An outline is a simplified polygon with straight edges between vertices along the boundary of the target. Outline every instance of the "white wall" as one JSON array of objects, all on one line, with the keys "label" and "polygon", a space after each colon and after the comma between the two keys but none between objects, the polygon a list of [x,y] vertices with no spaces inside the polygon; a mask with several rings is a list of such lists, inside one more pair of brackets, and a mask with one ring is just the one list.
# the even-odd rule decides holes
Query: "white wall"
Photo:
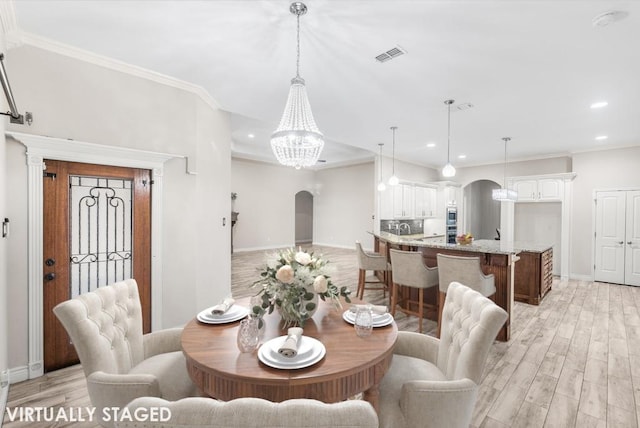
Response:
[{"label": "white wall", "polygon": [[514,240],[518,241],[533,242],[553,245],[553,275],[561,275],[561,243],[562,221],[562,204],[559,202],[546,202],[544,203],[521,203],[515,204],[514,211]]},{"label": "white wall", "polygon": [[[7,312],[8,307],[7,302],[7,246],[8,239],[0,236],[0,411],[4,412],[3,398],[8,388],[2,386],[6,382],[8,371],[8,334],[7,325],[8,321]],[[6,194],[6,189],[8,181],[3,175],[2,171],[6,171],[6,161],[5,148],[6,142],[4,134],[5,128],[5,124],[9,119],[4,116],[0,117],[0,223],[9,215],[7,211]],[[0,30],[0,52],[5,52],[4,32]],[[0,104],[0,108],[3,112],[9,110],[3,96],[3,100]]]},{"label": "white wall", "polygon": [[[198,310],[230,293],[230,131],[228,115],[215,107],[213,101],[204,99],[193,90],[184,89],[187,85],[161,83],[70,56],[54,53],[32,46],[25,45],[9,51],[7,66],[14,92],[22,109],[33,112],[34,120],[32,127],[9,125],[9,130],[69,139],[99,144],[190,156],[190,166],[198,175],[186,175],[185,159],[173,159],[165,164],[163,180],[162,256],[163,300],[161,325],[165,327],[180,325],[192,318]],[[26,225],[26,151],[18,142],[8,141],[6,150],[7,166],[4,179],[11,182],[6,195],[11,200],[10,217],[16,221],[9,244],[8,293],[12,303],[8,315],[13,327],[9,333],[9,367],[18,367],[28,365],[26,318],[27,314]],[[226,226],[222,225],[222,217],[226,217]]]},{"label": "white wall", "polygon": [[372,230],[374,209],[374,171],[373,162],[352,166],[324,169],[317,171],[301,170],[265,163],[233,158],[231,170],[232,191],[237,193],[237,198],[234,203],[234,209],[239,212],[238,221],[234,229],[234,251],[243,251],[289,247],[295,244],[295,194],[303,189],[313,194],[314,220],[313,244],[352,248],[356,240],[361,240],[366,248],[373,248],[373,239],[367,232]]},{"label": "white wall", "polygon": [[374,199],[375,188],[372,184],[374,180],[374,162],[352,166],[321,170],[317,172],[316,177],[319,189],[318,193],[314,200],[314,243],[347,248],[355,248],[355,240],[360,241],[365,249],[373,249],[373,236],[367,232],[373,231],[375,210]]},{"label": "white wall", "polygon": [[234,251],[243,251],[289,247],[295,245],[295,194],[305,189],[314,195],[314,206],[317,202],[317,189],[314,171],[305,169],[297,170],[293,168],[234,158],[231,165],[231,191],[237,193],[237,198],[234,203],[234,210],[239,213],[237,222],[234,228]]},{"label": "white wall", "polygon": [[594,190],[613,189],[640,189],[640,146],[631,148],[583,153],[573,155],[573,169],[577,174],[573,184],[573,209],[571,249],[570,263],[572,276],[583,277],[591,277],[593,262],[593,236]]}]

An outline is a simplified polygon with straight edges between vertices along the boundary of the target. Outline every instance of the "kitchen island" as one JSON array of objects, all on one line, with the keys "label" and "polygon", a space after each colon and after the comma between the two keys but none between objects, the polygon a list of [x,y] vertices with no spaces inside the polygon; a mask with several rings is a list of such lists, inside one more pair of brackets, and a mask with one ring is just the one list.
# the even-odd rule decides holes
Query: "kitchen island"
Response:
[{"label": "kitchen island", "polygon": [[[479,257],[482,270],[485,274],[493,274],[495,278],[496,293],[491,298],[496,304],[504,309],[511,316],[513,293],[514,265],[518,259],[517,255],[519,251],[512,246],[500,241],[482,240],[475,241],[468,245],[449,244],[424,240],[420,237],[410,235],[400,236],[384,232],[374,235],[376,252],[388,255],[391,248],[400,250],[421,252],[426,265],[430,267],[437,266],[437,253],[471,257]],[[436,304],[438,296],[438,287],[433,287],[425,291],[425,303]],[[510,337],[510,316],[499,332],[497,339],[503,341],[508,341]],[[400,295],[404,296],[408,293],[416,293],[416,298],[412,294],[413,299],[417,298],[417,290],[401,287],[398,291]]]}]

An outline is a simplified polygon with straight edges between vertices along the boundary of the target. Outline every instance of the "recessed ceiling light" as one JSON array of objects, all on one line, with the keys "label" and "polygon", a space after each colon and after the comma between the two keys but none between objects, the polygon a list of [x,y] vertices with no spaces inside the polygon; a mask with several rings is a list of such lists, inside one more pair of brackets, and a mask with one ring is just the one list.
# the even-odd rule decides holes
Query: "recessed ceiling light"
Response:
[{"label": "recessed ceiling light", "polygon": [[598,102],[592,103],[589,108],[596,109],[605,107],[609,104],[608,103],[607,101],[600,101]]},{"label": "recessed ceiling light", "polygon": [[470,109],[474,107],[475,106],[471,103],[464,103],[457,105],[455,108],[460,111],[462,111]]},{"label": "recessed ceiling light", "polygon": [[595,141],[596,140],[600,141],[608,139],[608,136],[604,135],[599,136],[595,137]]},{"label": "recessed ceiling light", "polygon": [[629,13],[625,11],[615,10],[611,10],[598,15],[592,19],[592,25],[595,27],[605,27],[613,23],[621,20],[627,17]]},{"label": "recessed ceiling light", "polygon": [[466,157],[466,155],[464,154],[460,154],[462,155],[458,155],[458,159],[465,159]]},{"label": "recessed ceiling light", "polygon": [[427,143],[426,147],[428,148],[432,148],[436,147],[436,143]]},{"label": "recessed ceiling light", "polygon": [[255,137],[256,136],[252,133],[251,133],[247,135],[249,139],[250,137],[251,139]]}]

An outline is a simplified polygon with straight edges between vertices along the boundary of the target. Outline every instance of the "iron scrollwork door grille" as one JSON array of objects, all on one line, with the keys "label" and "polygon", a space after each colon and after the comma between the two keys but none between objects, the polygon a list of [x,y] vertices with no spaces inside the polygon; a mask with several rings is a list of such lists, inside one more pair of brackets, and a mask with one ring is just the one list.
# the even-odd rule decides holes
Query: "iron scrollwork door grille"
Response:
[{"label": "iron scrollwork door grille", "polygon": [[132,219],[132,179],[92,177],[69,175],[69,216],[71,236],[70,249],[70,299],[103,286],[132,277],[133,224]]}]

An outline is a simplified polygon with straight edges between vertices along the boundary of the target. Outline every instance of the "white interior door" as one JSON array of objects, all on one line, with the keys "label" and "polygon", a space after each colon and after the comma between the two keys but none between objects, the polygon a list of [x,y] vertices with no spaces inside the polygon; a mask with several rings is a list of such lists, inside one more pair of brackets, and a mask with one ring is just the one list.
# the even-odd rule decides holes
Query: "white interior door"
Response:
[{"label": "white interior door", "polygon": [[626,247],[625,264],[625,284],[637,286],[640,286],[640,191],[628,191],[626,199],[626,232],[625,243]]},{"label": "white interior door", "polygon": [[619,191],[596,192],[596,227],[595,250],[595,261],[594,280],[599,281],[623,284],[625,277],[625,217],[626,193]]}]

